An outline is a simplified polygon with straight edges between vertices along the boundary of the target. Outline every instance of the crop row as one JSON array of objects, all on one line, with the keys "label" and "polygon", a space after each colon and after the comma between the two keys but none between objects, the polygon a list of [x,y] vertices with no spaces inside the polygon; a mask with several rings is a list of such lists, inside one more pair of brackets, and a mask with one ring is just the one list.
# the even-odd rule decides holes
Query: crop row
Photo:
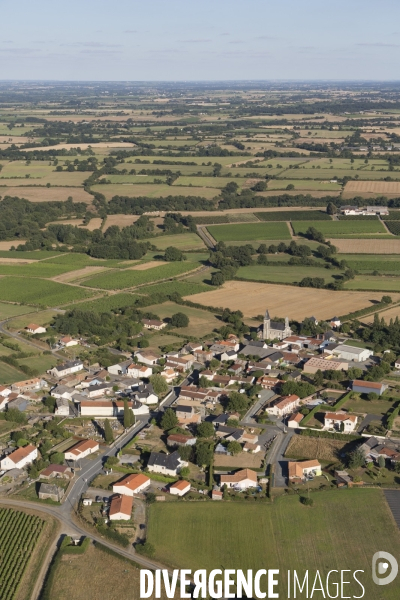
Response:
[{"label": "crop row", "polygon": [[400,235],[400,221],[386,221],[386,225],[390,232],[395,235]]}]

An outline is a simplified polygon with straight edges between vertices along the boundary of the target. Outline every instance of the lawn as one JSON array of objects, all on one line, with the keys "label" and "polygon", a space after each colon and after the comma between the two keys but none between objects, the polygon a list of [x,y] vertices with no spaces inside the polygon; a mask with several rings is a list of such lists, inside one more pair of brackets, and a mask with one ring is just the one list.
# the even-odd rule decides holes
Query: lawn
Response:
[{"label": "lawn", "polygon": [[76,287],[69,286],[54,282],[36,278],[8,277],[0,278],[0,300],[34,305],[55,306],[60,305],[90,296],[92,292]]},{"label": "lawn", "polygon": [[[8,327],[11,331],[12,330],[22,329],[32,322],[39,325],[46,326],[51,322],[53,317],[58,313],[53,310],[45,310],[43,311],[35,311],[35,314],[30,313],[26,315],[17,316],[9,322]],[[28,346],[28,351],[32,352],[33,348],[30,346]]]},{"label": "lawn", "polygon": [[[339,183],[331,183],[328,181],[300,180],[282,179],[275,179],[268,182],[268,190],[286,190],[288,185],[294,185],[294,190],[305,191],[310,190],[333,191],[340,191],[342,187]],[[291,171],[286,171],[284,175],[290,176]]]},{"label": "lawn", "polygon": [[360,275],[355,277],[355,279],[349,281],[344,284],[345,289],[354,290],[393,291],[400,291],[400,277],[368,276],[364,276]]},{"label": "lawn", "polygon": [[207,228],[210,234],[218,241],[222,241],[226,242],[231,241],[275,240],[286,240],[291,238],[288,227],[285,223],[243,223],[245,224],[217,225],[208,226]]},{"label": "lawn", "polygon": [[358,397],[354,399],[349,399],[345,404],[343,408],[347,410],[351,409],[353,413],[369,414],[373,414],[377,415],[382,416],[393,406],[393,402],[389,402],[384,396],[379,399],[373,401],[361,399],[358,395]]},{"label": "lawn", "polygon": [[382,223],[378,219],[362,221],[355,220],[327,221],[313,221],[297,222],[293,223],[293,228],[296,234],[305,234],[305,233],[309,227],[313,227],[325,235],[330,237],[352,235],[361,234],[359,235],[378,233],[386,234],[387,233]]},{"label": "lawn", "polygon": [[26,379],[26,375],[22,372],[12,366],[2,362],[0,362],[0,384],[9,384],[13,383],[17,381],[21,381]]},{"label": "lawn", "polygon": [[208,334],[215,328],[219,328],[224,324],[213,313],[194,308],[178,305],[172,302],[167,302],[165,303],[151,306],[146,308],[146,311],[157,314],[162,319],[169,318],[177,312],[181,312],[187,315],[189,319],[189,326],[184,328],[177,328],[173,330],[177,333],[197,337],[202,337]]},{"label": "lawn", "polygon": [[32,312],[34,309],[33,307],[16,305],[3,303],[0,303],[0,320],[6,319],[12,317]]},{"label": "lawn", "polygon": [[199,248],[203,249],[205,246],[203,240],[195,233],[186,233],[184,234],[171,235],[163,236],[158,236],[149,240],[154,246],[160,250],[165,250],[168,246],[173,246],[182,250],[190,250]]},{"label": "lawn", "polygon": [[194,269],[200,265],[187,261],[177,262],[166,263],[156,267],[145,270],[132,270],[126,269],[122,271],[96,276],[85,281],[85,285],[91,287],[95,287],[103,289],[122,289],[134,287],[143,284],[174,277]]},{"label": "lawn", "polygon": [[45,355],[41,354],[43,355],[35,356],[19,360],[18,363],[21,365],[25,365],[37,370],[39,373],[43,373],[57,364],[57,360],[54,356],[50,355]]},{"label": "lawn", "polygon": [[250,265],[252,266],[240,267],[237,272],[237,277],[253,280],[270,282],[275,283],[299,283],[304,277],[317,277],[324,278],[325,282],[329,283],[334,281],[334,275],[339,276],[340,272],[319,267],[293,266],[276,266],[270,265],[266,266],[256,265]]},{"label": "lawn", "polygon": [[[367,590],[369,600],[393,600],[398,598],[399,584],[395,583],[376,589],[371,580],[371,555],[383,548],[397,557],[400,552],[400,542],[397,529],[381,490],[375,489],[329,490],[313,494],[314,506],[310,508],[302,505],[297,495],[279,498],[271,505],[244,502],[236,503],[156,503],[150,506],[148,532],[148,539],[155,547],[157,560],[174,568],[199,569],[279,569],[282,575],[278,589],[280,597],[287,598],[286,571],[295,569],[304,577],[305,569],[314,574],[318,569],[325,578],[328,571],[335,569],[365,570],[360,578]],[[350,584],[346,589],[347,596],[358,596],[362,593],[357,585]]]}]

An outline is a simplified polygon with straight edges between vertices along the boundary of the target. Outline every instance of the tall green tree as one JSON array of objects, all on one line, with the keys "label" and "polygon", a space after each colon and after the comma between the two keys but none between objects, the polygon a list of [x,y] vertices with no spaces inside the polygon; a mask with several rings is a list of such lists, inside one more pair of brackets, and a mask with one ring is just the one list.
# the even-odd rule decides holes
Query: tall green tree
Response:
[{"label": "tall green tree", "polygon": [[110,423],[108,419],[106,419],[105,422],[104,428],[104,432],[105,440],[107,444],[111,444],[114,440],[114,437],[112,429]]},{"label": "tall green tree", "polygon": [[163,430],[168,430],[178,425],[178,419],[175,413],[172,408],[167,408],[162,417],[161,422],[161,426]]}]

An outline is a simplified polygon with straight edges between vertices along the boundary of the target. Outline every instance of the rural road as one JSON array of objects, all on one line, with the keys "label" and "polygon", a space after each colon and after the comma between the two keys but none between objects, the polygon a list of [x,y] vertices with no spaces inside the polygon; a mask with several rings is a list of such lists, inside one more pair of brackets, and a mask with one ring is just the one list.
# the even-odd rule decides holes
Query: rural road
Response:
[{"label": "rural road", "polygon": [[[24,337],[15,332],[11,332],[5,328],[6,323],[10,321],[13,317],[11,318],[0,321],[0,333],[8,336],[22,343],[29,345],[42,352],[46,350],[43,346],[37,343],[33,339]],[[65,356],[58,354],[55,350],[51,350],[52,354],[57,358],[63,361],[67,360]]]}]

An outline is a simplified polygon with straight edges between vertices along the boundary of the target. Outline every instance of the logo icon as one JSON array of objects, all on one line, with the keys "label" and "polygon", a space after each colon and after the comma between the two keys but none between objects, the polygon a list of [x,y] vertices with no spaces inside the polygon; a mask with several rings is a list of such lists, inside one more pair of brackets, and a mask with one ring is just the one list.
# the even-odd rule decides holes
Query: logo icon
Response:
[{"label": "logo icon", "polygon": [[[372,577],[375,584],[380,585],[386,585],[394,581],[398,573],[398,563],[394,556],[389,553],[381,551],[374,554],[372,561]],[[389,566],[391,569],[390,573],[384,577],[379,577],[388,572]]]}]

